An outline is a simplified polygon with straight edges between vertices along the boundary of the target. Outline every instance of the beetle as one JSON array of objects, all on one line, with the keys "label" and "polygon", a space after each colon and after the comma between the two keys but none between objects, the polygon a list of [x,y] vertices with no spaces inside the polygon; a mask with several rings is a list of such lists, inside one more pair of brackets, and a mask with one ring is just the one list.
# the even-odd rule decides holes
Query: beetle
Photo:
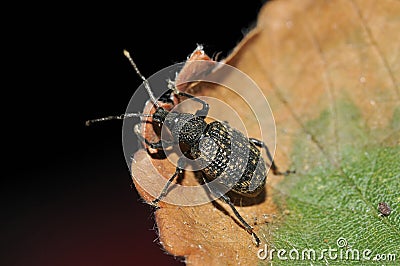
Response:
[{"label": "beetle", "polygon": [[[252,228],[240,214],[225,191],[231,191],[241,196],[248,197],[256,197],[264,190],[267,173],[267,164],[275,175],[286,175],[295,171],[280,172],[277,167],[266,144],[258,139],[246,137],[243,133],[232,127],[226,122],[214,121],[210,123],[205,122],[210,108],[209,104],[201,99],[191,94],[177,90],[172,81],[169,85],[169,93],[179,98],[186,98],[199,103],[203,106],[193,114],[167,110],[160,105],[154,95],[147,80],[141,73],[128,52],[124,49],[124,54],[128,59],[138,75],[143,81],[144,86],[155,109],[154,114],[128,113],[117,116],[110,116],[86,121],[86,125],[102,121],[117,119],[124,119],[132,117],[151,117],[153,125],[164,126],[171,132],[172,140],[160,140],[156,142],[151,142],[144,137],[139,130],[134,130],[139,139],[151,148],[162,151],[166,148],[177,145],[181,148],[183,156],[179,158],[174,174],[169,178],[158,197],[153,200],[152,204],[157,207],[159,202],[167,195],[170,186],[178,175],[182,174],[185,169],[185,157],[195,160],[200,165],[202,180],[209,192],[229,205],[235,215],[248,233],[252,235],[255,244],[259,247],[260,239]],[[265,149],[270,165],[265,161],[261,153],[261,149]]]},{"label": "beetle", "polygon": [[382,216],[388,216],[391,214],[391,210],[392,211],[390,206],[385,202],[379,202],[378,205],[378,210]]}]

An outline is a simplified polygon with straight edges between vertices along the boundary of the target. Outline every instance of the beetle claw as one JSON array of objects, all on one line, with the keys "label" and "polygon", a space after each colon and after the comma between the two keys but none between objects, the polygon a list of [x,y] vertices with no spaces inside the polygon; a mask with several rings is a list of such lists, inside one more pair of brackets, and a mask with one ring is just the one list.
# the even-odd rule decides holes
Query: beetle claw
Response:
[{"label": "beetle claw", "polygon": [[160,207],[158,204],[159,203],[159,199],[156,199],[152,201],[151,200],[150,205],[156,208],[156,210],[161,208]]},{"label": "beetle claw", "polygon": [[259,246],[261,241],[260,240],[257,235],[253,232],[252,231],[251,235],[252,233],[253,241],[257,248]]}]

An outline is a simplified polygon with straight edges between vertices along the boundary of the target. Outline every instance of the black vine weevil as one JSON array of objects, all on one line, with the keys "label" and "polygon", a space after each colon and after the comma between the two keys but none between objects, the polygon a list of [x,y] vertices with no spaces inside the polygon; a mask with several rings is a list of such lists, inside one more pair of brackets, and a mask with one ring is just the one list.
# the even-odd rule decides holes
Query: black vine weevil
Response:
[{"label": "black vine weevil", "polygon": [[[260,242],[259,238],[250,226],[239,213],[225,192],[230,191],[246,197],[255,197],[263,191],[265,185],[268,165],[275,175],[288,174],[292,171],[280,172],[275,164],[268,148],[263,142],[254,138],[248,138],[243,133],[223,122],[215,121],[208,124],[205,120],[209,111],[209,105],[201,99],[185,92],[178,91],[172,82],[170,85],[170,93],[179,98],[184,97],[199,103],[203,106],[194,114],[165,110],[158,102],[153,93],[147,80],[140,72],[128,52],[124,51],[131,64],[144,83],[145,88],[155,109],[154,114],[128,113],[117,116],[110,116],[86,121],[86,125],[101,121],[117,119],[125,119],[131,117],[152,117],[152,123],[161,127],[165,126],[173,136],[171,140],[160,139],[157,143],[149,141],[138,131],[134,131],[139,139],[147,144],[150,148],[163,151],[164,149],[178,144],[183,154],[178,160],[175,172],[168,180],[158,197],[151,203],[156,206],[160,200],[167,195],[170,186],[176,177],[185,170],[185,163],[184,158],[195,160],[200,170],[204,184],[210,193],[227,203],[247,231],[253,236],[255,244],[258,246]],[[263,148],[266,152],[271,165],[265,162],[259,148]],[[216,180],[217,182],[210,182]]]}]

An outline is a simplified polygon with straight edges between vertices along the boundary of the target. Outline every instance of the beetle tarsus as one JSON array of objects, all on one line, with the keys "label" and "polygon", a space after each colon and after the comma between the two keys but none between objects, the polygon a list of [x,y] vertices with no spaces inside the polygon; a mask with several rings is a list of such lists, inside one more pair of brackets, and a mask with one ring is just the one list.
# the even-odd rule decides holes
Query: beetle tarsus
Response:
[{"label": "beetle tarsus", "polygon": [[252,231],[253,232],[250,232],[253,238],[253,241],[257,248],[259,246],[261,242],[258,236]]}]

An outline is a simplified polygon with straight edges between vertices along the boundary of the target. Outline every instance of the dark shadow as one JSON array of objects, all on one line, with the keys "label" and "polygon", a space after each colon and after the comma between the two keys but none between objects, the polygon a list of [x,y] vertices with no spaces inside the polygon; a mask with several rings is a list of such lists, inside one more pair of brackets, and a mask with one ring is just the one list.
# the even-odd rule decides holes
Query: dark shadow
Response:
[{"label": "dark shadow", "polygon": [[251,206],[259,204],[265,201],[266,199],[266,194],[265,190],[262,190],[257,196],[253,197],[248,197],[241,194],[236,193],[233,191],[228,191],[226,195],[231,199],[232,203],[236,206],[244,207],[247,206]]},{"label": "dark shadow", "polygon": [[[248,196],[241,194],[239,194],[233,191],[232,190],[227,192],[226,195],[230,198],[232,203],[236,206],[244,207],[247,206],[251,206],[259,204],[265,201],[266,199],[266,193],[264,188],[256,197],[250,194]],[[204,174],[200,171],[198,171],[194,173],[194,174],[199,184],[204,184],[203,177]],[[211,196],[210,199],[211,201]]]},{"label": "dark shadow", "polygon": [[[264,189],[264,191],[255,197],[249,198],[238,194],[231,191],[225,194],[230,198],[232,203],[236,206],[249,206],[258,204],[264,201],[266,196],[265,191]],[[229,216],[237,225],[246,230],[245,226],[243,224],[238,218],[235,214],[231,215],[227,210],[227,209],[220,204],[220,199],[216,200],[213,200],[212,194],[213,194],[211,191],[206,188],[205,189],[207,190],[207,194],[211,202],[215,208],[225,215]],[[195,172],[195,176],[199,183],[200,185],[204,184],[203,178],[204,174],[200,171],[196,171],[198,172]]]}]

